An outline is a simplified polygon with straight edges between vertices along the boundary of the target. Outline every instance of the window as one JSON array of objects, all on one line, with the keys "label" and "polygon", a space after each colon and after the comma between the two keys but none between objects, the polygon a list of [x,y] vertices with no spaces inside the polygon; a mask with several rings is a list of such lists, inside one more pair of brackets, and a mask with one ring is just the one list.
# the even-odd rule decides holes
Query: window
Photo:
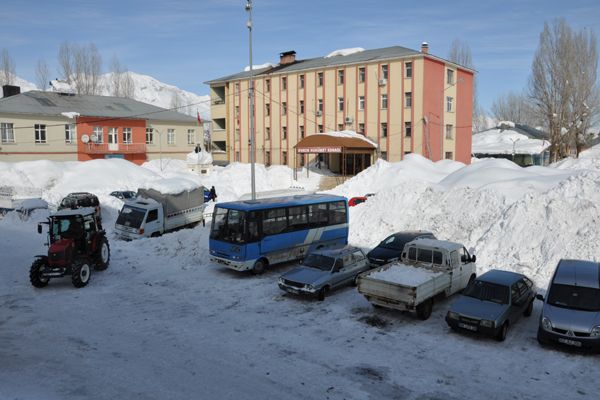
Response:
[{"label": "window", "polygon": [[146,141],[145,139],[146,144],[153,144],[153,128],[146,128]]},{"label": "window", "polygon": [[187,132],[187,143],[190,144],[194,144],[195,142],[195,130],[193,129],[188,129]]},{"label": "window", "polygon": [[454,84],[454,71],[450,69],[448,69],[447,72],[447,84],[452,85]]},{"label": "window", "polygon": [[266,151],[265,154],[265,162],[266,166],[270,166],[271,164],[271,155],[270,151]]},{"label": "window", "polygon": [[103,143],[103,131],[102,127],[97,126],[93,128],[93,135],[96,139],[96,143]]},{"label": "window", "polygon": [[418,252],[417,261],[428,263],[432,263],[433,251],[429,249],[418,249]]},{"label": "window", "polygon": [[118,128],[114,127],[108,129],[108,143],[111,144],[117,144],[118,142]]},{"label": "window", "polygon": [[175,130],[171,128],[167,130],[167,143],[174,146],[176,138],[175,134]]},{"label": "window", "polygon": [[338,111],[343,112],[344,110],[344,98],[342,97],[338,97]]},{"label": "window", "polygon": [[266,127],[265,130],[265,138],[266,140],[270,140],[271,135],[270,134],[271,130],[270,132],[270,127]]},{"label": "window", "polygon": [[240,93],[240,83],[238,82],[239,83],[235,83],[235,93],[236,95]]},{"label": "window", "polygon": [[309,224],[311,228],[325,226],[328,224],[327,204],[313,204],[308,206],[308,218]]},{"label": "window", "polygon": [[412,123],[410,122],[405,122],[404,125],[405,137],[411,137],[412,135]]},{"label": "window", "polygon": [[13,125],[13,123],[0,123],[1,142],[4,143],[14,143],[15,141]]},{"label": "window", "polygon": [[408,78],[412,78],[412,62],[406,62],[405,67],[405,77]]},{"label": "window", "polygon": [[282,115],[287,115],[287,104],[286,102],[282,102]]},{"label": "window", "polygon": [[449,124],[448,123],[445,127],[446,131],[446,139],[453,139],[453,125]]},{"label": "window", "polygon": [[74,143],[76,140],[76,124],[65,124],[65,143]]},{"label": "window", "polygon": [[282,77],[281,80],[282,90],[287,90],[287,77]]},{"label": "window", "polygon": [[411,108],[412,106],[412,92],[406,92],[405,95],[405,107],[407,108]]},{"label": "window", "polygon": [[282,138],[283,140],[287,140],[287,127],[282,127]]},{"label": "window", "polygon": [[240,153],[241,152],[237,151],[235,153],[235,160],[236,162],[240,162]]},{"label": "window", "polygon": [[323,86],[324,76],[323,77],[323,72],[319,72],[318,75],[317,79],[318,85],[319,86]]},{"label": "window", "polygon": [[343,131],[344,129],[344,124],[338,124],[337,127],[338,131]]},{"label": "window", "polygon": [[299,126],[300,139],[301,138],[302,140],[305,136],[305,127],[303,125]]},{"label": "window", "polygon": [[270,92],[271,87],[271,83],[270,79],[266,79],[265,82],[265,90],[267,93]]},{"label": "window", "polygon": [[46,125],[44,124],[35,124],[34,128],[35,134],[35,143],[46,143]]},{"label": "window", "polygon": [[344,84],[344,70],[338,70],[338,84]]},{"label": "window", "polygon": [[387,94],[382,94],[381,97],[381,109],[387,109],[388,105],[388,98]]},{"label": "window", "polygon": [[365,67],[360,67],[358,71],[358,75],[359,83],[363,83],[365,82],[365,78],[366,74],[365,71]]},{"label": "window", "polygon": [[238,141],[240,140],[240,130],[241,129],[237,128],[235,130],[235,140]]},{"label": "window", "polygon": [[453,158],[453,152],[445,152],[445,159],[449,159],[452,160]]},{"label": "window", "polygon": [[270,116],[270,103],[266,103],[265,106],[265,112],[266,116]]},{"label": "window", "polygon": [[386,136],[387,138],[388,131],[388,127],[387,123],[381,123],[381,136],[385,138]]},{"label": "window", "polygon": [[283,151],[282,154],[282,165],[287,165],[288,161],[287,155],[287,151]]},{"label": "window", "polygon": [[148,211],[148,215],[146,221],[146,223],[154,221],[158,219],[158,211],[159,210],[156,209]]},{"label": "window", "polygon": [[381,68],[381,79],[383,79],[387,80],[388,78],[388,65],[382,65]]},{"label": "window", "polygon": [[358,105],[359,110],[364,110],[365,106],[365,97],[363,96],[359,96],[359,100]]},{"label": "window", "polygon": [[131,144],[132,142],[132,129],[130,128],[123,128],[123,143],[126,144]]},{"label": "window", "polygon": [[284,232],[287,228],[287,223],[286,208],[275,209],[267,210],[263,212],[263,219],[262,223],[263,229],[263,234],[268,235],[278,234]]},{"label": "window", "polygon": [[364,134],[365,128],[365,124],[363,123],[359,123],[358,126],[358,133],[360,133]]},{"label": "window", "polygon": [[323,111],[323,99],[318,99],[318,101],[317,110],[321,112]]},{"label": "window", "polygon": [[381,153],[381,159],[386,160],[387,160],[387,152],[383,151]]},{"label": "window", "polygon": [[453,112],[453,97],[448,96],[446,99],[446,111],[449,112]]},{"label": "window", "polygon": [[299,78],[299,86],[302,90],[305,86],[305,75],[300,75]]},{"label": "window", "polygon": [[344,201],[329,203],[329,225],[334,225],[339,224],[346,223],[347,219],[346,216],[346,206]]},{"label": "window", "polygon": [[235,117],[239,119],[240,115],[240,108],[239,106],[235,106]]},{"label": "window", "polygon": [[305,229],[308,227],[308,223],[307,206],[297,206],[293,207],[288,207],[288,231],[293,231]]},{"label": "window", "polygon": [[299,112],[300,114],[304,114],[304,102],[305,101],[301,100],[299,102]]},{"label": "window", "polygon": [[323,133],[323,126],[324,125],[320,124],[318,126],[318,131],[319,133]]}]

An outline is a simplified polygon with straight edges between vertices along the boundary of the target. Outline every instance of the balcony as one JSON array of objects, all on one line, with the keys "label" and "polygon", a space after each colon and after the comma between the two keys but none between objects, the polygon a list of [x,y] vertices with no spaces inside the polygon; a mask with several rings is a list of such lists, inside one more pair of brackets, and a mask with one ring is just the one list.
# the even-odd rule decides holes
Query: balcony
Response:
[{"label": "balcony", "polygon": [[146,144],[129,144],[119,143],[115,144],[103,143],[89,143],[84,146],[83,152],[87,154],[110,154],[114,153],[123,154],[135,154],[146,153]]}]

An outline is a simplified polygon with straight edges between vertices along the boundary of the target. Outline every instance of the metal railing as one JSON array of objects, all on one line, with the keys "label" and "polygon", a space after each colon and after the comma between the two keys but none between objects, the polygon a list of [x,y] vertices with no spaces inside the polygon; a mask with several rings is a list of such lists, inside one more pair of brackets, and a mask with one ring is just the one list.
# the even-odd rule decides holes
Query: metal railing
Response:
[{"label": "metal railing", "polygon": [[146,153],[146,144],[134,143],[129,144],[127,143],[118,143],[114,144],[108,143],[89,143],[84,146],[83,152],[89,154],[99,154],[122,153],[128,154],[137,153]]}]

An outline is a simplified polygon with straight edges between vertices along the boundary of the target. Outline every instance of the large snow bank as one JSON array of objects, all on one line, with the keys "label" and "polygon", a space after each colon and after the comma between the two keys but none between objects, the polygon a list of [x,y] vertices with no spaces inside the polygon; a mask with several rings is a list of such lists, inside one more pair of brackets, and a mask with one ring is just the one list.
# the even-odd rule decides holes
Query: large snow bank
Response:
[{"label": "large snow bank", "polygon": [[186,157],[186,162],[192,164],[212,164],[213,159],[211,154],[205,151],[202,151],[197,153],[195,152],[188,153]]}]

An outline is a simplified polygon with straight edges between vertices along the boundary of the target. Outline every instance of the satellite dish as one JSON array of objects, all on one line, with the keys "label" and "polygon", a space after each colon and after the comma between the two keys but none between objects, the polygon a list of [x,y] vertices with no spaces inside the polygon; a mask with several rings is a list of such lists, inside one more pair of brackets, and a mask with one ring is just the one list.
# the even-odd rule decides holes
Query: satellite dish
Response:
[{"label": "satellite dish", "polygon": [[88,143],[90,141],[90,137],[86,134],[83,134],[81,137],[81,141],[84,143]]},{"label": "satellite dish", "polygon": [[94,144],[95,143],[98,141],[98,137],[95,135],[91,135],[91,140]]}]

